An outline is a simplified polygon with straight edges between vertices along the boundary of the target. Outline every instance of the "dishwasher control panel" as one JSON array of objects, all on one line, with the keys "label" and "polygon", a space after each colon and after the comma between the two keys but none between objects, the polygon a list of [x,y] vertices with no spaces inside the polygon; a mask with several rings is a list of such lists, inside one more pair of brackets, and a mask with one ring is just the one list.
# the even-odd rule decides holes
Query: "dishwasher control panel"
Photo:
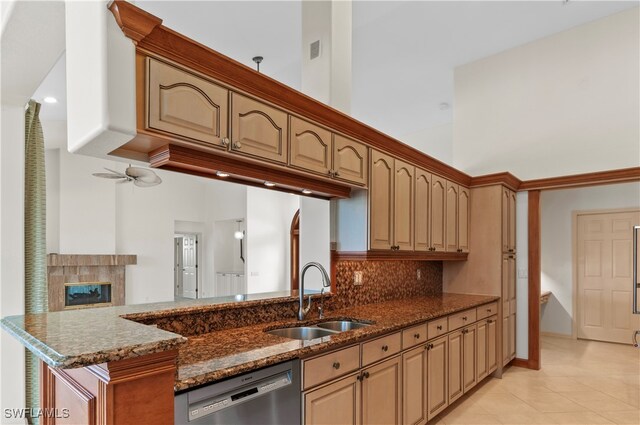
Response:
[{"label": "dishwasher control panel", "polygon": [[189,421],[195,420],[204,416],[215,413],[221,410],[266,394],[277,390],[292,384],[291,372],[285,372],[280,374],[264,379],[249,386],[245,387],[201,401],[189,405]]}]

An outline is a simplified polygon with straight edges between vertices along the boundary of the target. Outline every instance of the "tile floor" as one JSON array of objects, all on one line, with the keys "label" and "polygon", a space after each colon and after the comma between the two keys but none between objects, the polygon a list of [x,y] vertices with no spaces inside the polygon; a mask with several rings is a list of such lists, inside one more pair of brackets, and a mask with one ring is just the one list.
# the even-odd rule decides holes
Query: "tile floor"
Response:
[{"label": "tile floor", "polygon": [[625,345],[550,337],[542,337],[542,369],[538,371],[514,367],[507,368],[502,379],[489,378],[447,410],[428,424],[572,424],[579,425],[602,424],[627,424],[640,425],[640,350]]}]

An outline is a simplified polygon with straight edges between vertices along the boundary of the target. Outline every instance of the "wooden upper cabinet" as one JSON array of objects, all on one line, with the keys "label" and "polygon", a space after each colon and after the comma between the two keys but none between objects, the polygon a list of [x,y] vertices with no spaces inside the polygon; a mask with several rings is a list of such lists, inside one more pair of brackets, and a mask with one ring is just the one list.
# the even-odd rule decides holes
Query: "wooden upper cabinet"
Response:
[{"label": "wooden upper cabinet", "polygon": [[509,225],[508,247],[508,252],[516,253],[516,193],[513,191],[509,191]]},{"label": "wooden upper cabinet", "polygon": [[431,246],[430,222],[431,214],[431,174],[421,169],[416,168],[415,173],[415,188],[414,209],[415,223],[414,228],[415,232],[414,241],[414,249],[417,251],[428,251]]},{"label": "wooden upper cabinet", "polygon": [[446,180],[436,175],[432,175],[431,182],[431,224],[430,228],[431,234],[431,246],[433,251],[445,251],[445,231],[446,209],[446,204],[445,200],[446,196]]},{"label": "wooden upper cabinet", "polygon": [[287,127],[288,117],[287,113],[252,99],[232,92],[231,101],[231,150],[238,153],[281,163],[287,163]]},{"label": "wooden upper cabinet", "polygon": [[394,245],[400,250],[413,250],[414,226],[413,220],[414,212],[414,180],[415,168],[411,165],[396,159],[395,158],[394,164]]},{"label": "wooden upper cabinet", "polygon": [[470,193],[469,189],[459,185],[458,202],[457,229],[458,237],[458,252],[469,252],[469,223]]},{"label": "wooden upper cabinet", "polygon": [[331,175],[332,137],[331,132],[321,127],[317,126],[295,116],[290,116],[290,153],[289,164],[292,166],[324,175]]},{"label": "wooden upper cabinet", "polygon": [[147,80],[146,99],[147,111],[145,123],[147,128],[167,133],[172,136],[189,139],[197,143],[226,149],[226,139],[228,135],[228,90],[190,73],[152,58],[147,58]]},{"label": "wooden upper cabinet", "polygon": [[445,209],[446,213],[445,226],[446,232],[445,236],[446,246],[446,251],[455,252],[458,250],[458,227],[457,223],[458,219],[458,198],[459,186],[453,182],[447,181],[446,184],[446,207]]},{"label": "wooden upper cabinet", "polygon": [[333,169],[335,178],[360,185],[366,185],[368,176],[368,150],[367,146],[363,144],[334,133],[333,152]]},{"label": "wooden upper cabinet", "polygon": [[393,158],[378,151],[371,150],[371,177],[369,187],[370,242],[370,249],[390,249],[393,244],[394,204],[394,175],[395,171]]}]

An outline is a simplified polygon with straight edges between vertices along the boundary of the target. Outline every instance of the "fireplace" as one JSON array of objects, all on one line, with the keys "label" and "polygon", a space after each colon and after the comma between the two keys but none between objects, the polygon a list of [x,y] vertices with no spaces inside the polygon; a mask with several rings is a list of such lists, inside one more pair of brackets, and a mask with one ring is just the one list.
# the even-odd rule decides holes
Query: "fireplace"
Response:
[{"label": "fireplace", "polygon": [[48,254],[48,287],[49,311],[58,311],[72,309],[96,307],[116,306],[125,304],[125,266],[135,265],[137,261],[136,255],[80,255]]},{"label": "fireplace", "polygon": [[83,282],[79,283],[64,283],[65,295],[65,309],[80,308],[103,306],[107,306],[112,305],[111,290],[111,283],[107,282]]}]

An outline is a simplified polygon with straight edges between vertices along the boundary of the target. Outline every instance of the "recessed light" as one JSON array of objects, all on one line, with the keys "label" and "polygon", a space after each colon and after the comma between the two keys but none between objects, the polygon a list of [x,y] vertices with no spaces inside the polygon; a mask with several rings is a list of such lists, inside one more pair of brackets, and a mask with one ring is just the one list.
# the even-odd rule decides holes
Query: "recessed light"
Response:
[{"label": "recessed light", "polygon": [[272,187],[276,186],[276,184],[272,182],[266,181],[265,180],[264,185],[268,187]]},{"label": "recessed light", "polygon": [[303,189],[302,192],[303,194],[308,195],[313,193],[312,191],[307,189]]},{"label": "recessed light", "polygon": [[58,101],[55,97],[49,96],[48,96],[43,99],[44,102],[50,104],[54,104],[58,102]]},{"label": "recessed light", "polygon": [[221,171],[217,171],[216,174],[219,177],[224,178],[229,177],[229,174]]}]

